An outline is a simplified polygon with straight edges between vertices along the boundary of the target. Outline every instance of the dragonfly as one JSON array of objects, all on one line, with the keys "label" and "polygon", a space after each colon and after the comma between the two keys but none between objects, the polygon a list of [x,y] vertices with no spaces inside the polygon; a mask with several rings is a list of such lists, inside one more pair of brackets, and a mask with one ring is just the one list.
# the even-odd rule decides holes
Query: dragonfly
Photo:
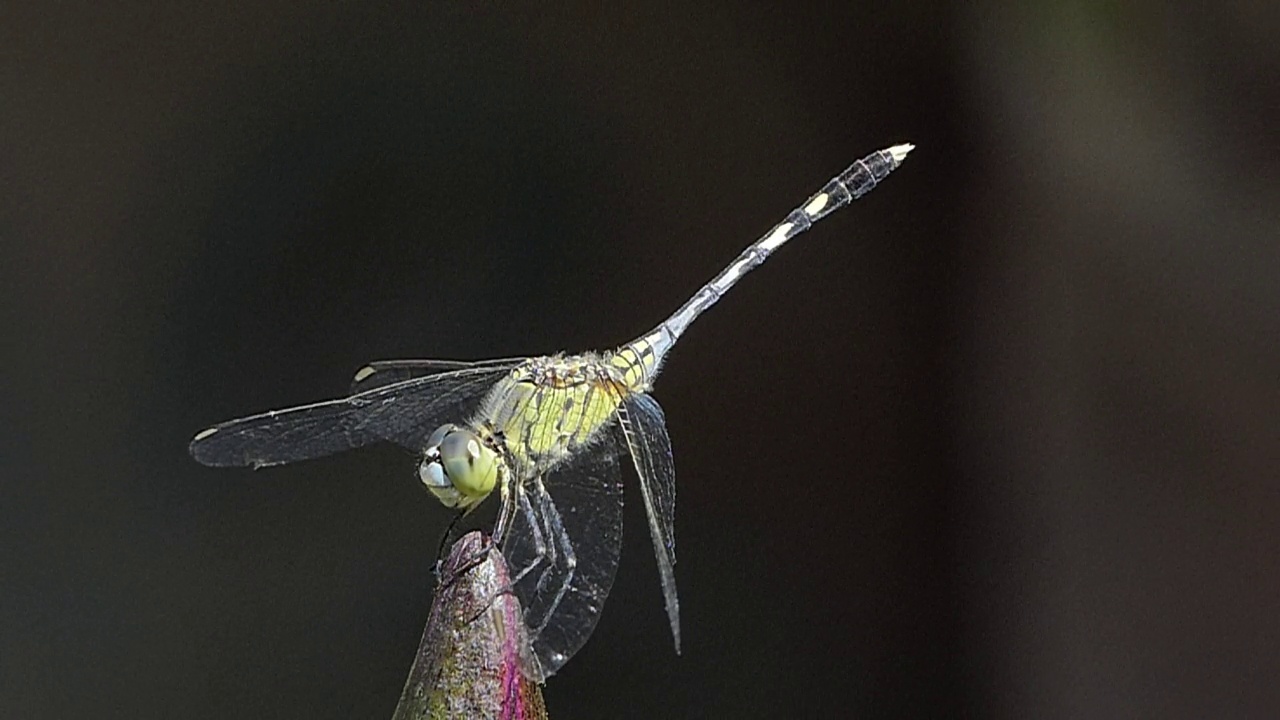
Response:
[{"label": "dragonfly", "polygon": [[914,146],[903,144],[876,151],[853,163],[742,252],[670,316],[636,339],[608,351],[478,361],[430,360],[386,360],[371,363],[357,371],[347,397],[233,419],[199,432],[190,443],[190,454],[203,465],[259,468],[307,460],[384,441],[405,447],[417,456],[416,476],[442,505],[468,514],[496,491],[500,499],[491,537],[511,568],[511,585],[522,606],[531,648],[521,670],[539,683],[558,671],[585,643],[595,629],[617,571],[621,549],[623,501],[621,467],[628,456],[637,476],[676,652],[680,652],[680,619],[675,577],[675,471],[664,411],[650,392],[666,358],[691,324],[749,272],[762,264],[775,250],[825,217],[866,194],[898,167]]}]

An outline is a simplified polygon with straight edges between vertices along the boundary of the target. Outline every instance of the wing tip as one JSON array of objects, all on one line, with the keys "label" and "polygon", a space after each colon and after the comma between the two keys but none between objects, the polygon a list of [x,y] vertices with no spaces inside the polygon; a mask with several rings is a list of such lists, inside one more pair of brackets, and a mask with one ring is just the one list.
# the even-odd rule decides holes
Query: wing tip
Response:
[{"label": "wing tip", "polygon": [[674,648],[677,655],[681,655],[681,634],[678,613],[678,608],[673,615],[671,613],[671,628],[673,635]]},{"label": "wing tip", "polygon": [[219,428],[215,426],[203,430],[197,433],[193,438],[190,445],[193,447],[201,441],[213,435],[219,431]]},{"label": "wing tip", "polygon": [[679,604],[674,585],[674,579],[673,576],[669,589],[669,594],[667,584],[664,577],[664,594],[666,602],[666,610],[668,615],[674,643],[675,651],[677,655],[681,655],[681,632],[679,610]]},{"label": "wing tip", "polygon": [[219,431],[219,427],[210,427],[199,432],[193,437],[188,446],[188,451],[192,458],[201,464],[212,467],[215,466],[206,455],[204,451],[205,446],[204,442],[214,435]]},{"label": "wing tip", "polygon": [[278,463],[246,456],[235,458],[210,453],[210,448],[207,441],[221,431],[222,426],[215,426],[201,431],[195,435],[188,445],[188,451],[192,458],[202,465],[209,467],[249,467],[255,470]]}]

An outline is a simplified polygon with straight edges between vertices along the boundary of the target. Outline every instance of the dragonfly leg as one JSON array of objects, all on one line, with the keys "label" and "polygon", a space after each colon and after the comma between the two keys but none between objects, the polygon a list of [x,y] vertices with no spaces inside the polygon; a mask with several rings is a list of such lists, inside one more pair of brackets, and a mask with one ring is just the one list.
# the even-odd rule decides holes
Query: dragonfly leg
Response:
[{"label": "dragonfly leg", "polygon": [[[563,559],[564,571],[554,597],[543,612],[543,617],[536,627],[530,629],[533,636],[538,636],[547,625],[572,585],[576,572],[577,558],[567,534],[564,529],[561,517],[559,513],[542,483],[540,477],[534,480],[534,486],[546,525],[550,544],[558,546]],[[539,591],[545,580],[545,576],[539,580]]]},{"label": "dragonfly leg", "polygon": [[[558,549],[564,548],[564,544],[558,541],[564,531],[556,532],[560,525],[558,513],[554,505],[548,502],[539,503],[543,511],[537,514],[542,523],[542,533],[546,547],[546,564],[539,576],[536,586],[536,592],[540,595],[545,591],[547,583],[560,560]],[[542,484],[541,478],[537,478],[535,487],[540,499],[544,501],[548,499],[545,488]]]},{"label": "dragonfly leg", "polygon": [[513,586],[519,583],[528,575],[540,566],[547,564],[548,560],[547,542],[537,516],[523,488],[516,488],[513,492],[517,500],[512,504],[514,510],[518,505],[518,510],[523,514],[525,522],[529,527],[534,546],[534,555],[527,565],[514,574],[511,581]]},{"label": "dragonfly leg", "polygon": [[[480,547],[475,549],[470,557],[461,560],[457,569],[446,581],[443,587],[449,587],[489,560],[489,555],[498,548],[486,540]],[[509,585],[496,591],[476,614],[469,618],[468,622],[473,621],[489,609],[496,600],[503,595],[513,593]]]},{"label": "dragonfly leg", "polygon": [[436,561],[434,567],[437,580],[439,580],[443,563],[446,557],[446,548],[452,544],[454,533],[460,520],[467,514],[466,511],[458,511],[450,521],[440,539],[437,550],[436,557]]},{"label": "dragonfly leg", "polygon": [[[513,584],[509,579],[508,582],[499,587],[477,611],[468,618],[464,624],[470,624],[491,610],[496,602],[504,596],[509,596],[519,601],[515,593]],[[464,562],[458,573],[453,579],[455,581],[481,565],[489,559],[489,553],[500,550],[497,546],[491,543],[485,543],[482,547],[477,549],[473,557]]]},{"label": "dragonfly leg", "polygon": [[504,479],[499,485],[500,491],[500,505],[499,512],[492,538],[494,542],[500,546],[505,546],[517,509],[516,502],[512,497],[513,494],[522,494],[519,488],[512,490],[513,481]]}]

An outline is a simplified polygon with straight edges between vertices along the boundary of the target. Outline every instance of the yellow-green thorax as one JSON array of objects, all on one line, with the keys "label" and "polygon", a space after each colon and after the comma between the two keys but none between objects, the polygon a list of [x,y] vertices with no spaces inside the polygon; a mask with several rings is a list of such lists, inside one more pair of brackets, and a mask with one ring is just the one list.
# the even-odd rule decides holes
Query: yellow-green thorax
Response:
[{"label": "yellow-green thorax", "polygon": [[482,406],[478,420],[500,433],[521,477],[548,470],[594,439],[597,433],[612,421],[619,403],[630,394],[646,391],[651,373],[644,368],[644,352],[632,343],[614,352],[533,358],[520,364],[491,389]]}]

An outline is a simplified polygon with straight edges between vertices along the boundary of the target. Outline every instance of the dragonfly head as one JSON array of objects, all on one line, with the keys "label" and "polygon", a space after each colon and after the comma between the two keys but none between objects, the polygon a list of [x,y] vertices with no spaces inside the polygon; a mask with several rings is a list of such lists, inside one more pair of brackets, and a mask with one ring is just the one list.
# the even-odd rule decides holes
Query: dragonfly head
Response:
[{"label": "dragonfly head", "polygon": [[477,504],[492,492],[499,477],[500,460],[496,451],[482,440],[476,433],[456,425],[446,424],[437,429],[428,440],[424,457],[419,466],[419,478],[445,507],[468,509]]}]

